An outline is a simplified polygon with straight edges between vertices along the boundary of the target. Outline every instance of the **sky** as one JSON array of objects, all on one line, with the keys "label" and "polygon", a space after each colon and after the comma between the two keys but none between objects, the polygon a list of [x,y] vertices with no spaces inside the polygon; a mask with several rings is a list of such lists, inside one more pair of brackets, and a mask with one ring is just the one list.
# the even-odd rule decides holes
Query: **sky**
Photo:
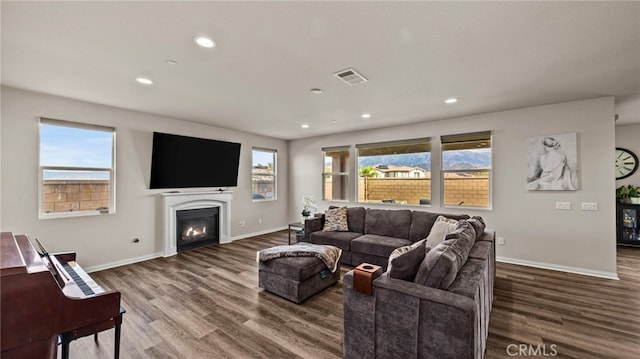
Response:
[{"label": "sky", "polygon": [[252,154],[253,152],[252,162],[252,166],[254,167],[259,164],[260,165],[266,165],[273,162],[273,156],[274,156],[273,152],[267,152],[253,149]]},{"label": "sky", "polygon": [[[40,166],[80,167],[101,168],[112,168],[112,133],[100,131],[42,124],[40,124]],[[85,172],[45,171],[45,178],[63,178],[68,179],[103,178],[106,172]],[[105,176],[108,178],[108,171]]]}]

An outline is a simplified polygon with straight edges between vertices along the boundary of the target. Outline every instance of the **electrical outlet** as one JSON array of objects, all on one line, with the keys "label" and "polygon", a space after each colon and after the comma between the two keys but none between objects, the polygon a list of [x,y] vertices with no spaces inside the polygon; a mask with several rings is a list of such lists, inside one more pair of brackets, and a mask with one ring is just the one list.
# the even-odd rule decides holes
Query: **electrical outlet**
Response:
[{"label": "electrical outlet", "polygon": [[556,202],[556,209],[561,210],[570,210],[571,208],[571,202]]},{"label": "electrical outlet", "polygon": [[259,224],[262,224],[262,218],[259,218],[258,221]]},{"label": "electrical outlet", "polygon": [[245,222],[244,220],[240,221],[238,223],[239,228],[240,227],[244,227],[246,223]]},{"label": "electrical outlet", "polygon": [[505,239],[502,237],[498,237],[497,240],[497,244],[500,245],[505,245]]},{"label": "electrical outlet", "polygon": [[597,203],[593,202],[582,202],[581,207],[583,211],[597,211],[598,209]]}]

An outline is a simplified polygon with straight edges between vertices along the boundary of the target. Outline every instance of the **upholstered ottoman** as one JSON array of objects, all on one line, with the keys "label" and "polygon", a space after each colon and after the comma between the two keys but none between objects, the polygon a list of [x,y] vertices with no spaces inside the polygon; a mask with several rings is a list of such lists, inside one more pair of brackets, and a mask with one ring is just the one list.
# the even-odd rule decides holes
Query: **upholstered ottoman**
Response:
[{"label": "upholstered ottoman", "polygon": [[[333,273],[327,266],[324,261],[314,256],[284,256],[282,257],[265,260],[259,260],[259,286],[272,293],[299,304],[303,301],[320,292],[324,289],[336,283],[340,278],[340,271],[338,267]],[[315,246],[310,244],[307,246]]]}]

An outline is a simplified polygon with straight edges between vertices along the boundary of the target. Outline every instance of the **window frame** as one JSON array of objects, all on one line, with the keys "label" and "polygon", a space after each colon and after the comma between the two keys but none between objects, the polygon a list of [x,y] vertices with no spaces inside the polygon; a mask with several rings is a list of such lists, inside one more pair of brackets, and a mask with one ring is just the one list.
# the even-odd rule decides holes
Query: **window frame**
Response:
[{"label": "window frame", "polygon": [[[353,167],[351,163],[351,145],[345,146],[323,147],[322,149],[322,173],[321,177],[322,181],[322,200],[327,201],[341,202],[348,203],[350,200],[350,187],[349,183],[350,177],[350,168]],[[346,152],[348,156],[344,162],[347,166],[346,171],[334,172],[326,172],[326,164],[327,152]],[[344,199],[327,198],[326,187],[326,179],[329,175],[333,181],[333,176],[344,176],[344,190],[345,192]]]},{"label": "window frame", "polygon": [[[278,167],[277,162],[278,158],[277,151],[278,150],[258,147],[252,147],[251,170],[251,183],[252,191],[251,189],[252,197],[252,202],[276,201],[278,192],[277,187],[277,178],[278,176],[277,171]],[[273,175],[271,175],[273,178],[273,195],[271,199],[266,197],[261,199],[257,199],[253,198],[253,165],[254,151],[264,152],[268,152],[272,153],[273,157]]]},{"label": "window frame", "polygon": [[[41,117],[38,120],[38,148],[37,146],[38,160],[38,219],[50,219],[89,216],[111,214],[116,214],[116,131],[114,127],[103,126]],[[45,166],[41,165],[41,157],[42,135],[41,125],[47,125],[111,133],[111,168],[91,167],[61,166]],[[83,210],[63,212],[54,212],[48,213],[44,211],[44,172],[48,170],[59,171],[100,171],[109,172],[109,210]]]},{"label": "window frame", "polygon": [[[476,210],[492,210],[493,208],[493,155],[493,131],[479,131],[481,132],[466,133],[440,136],[440,188],[441,206],[444,208],[470,208]],[[469,137],[479,137],[484,135],[488,136],[489,147],[488,147],[491,151],[490,155],[491,165],[489,169],[454,169],[444,170],[444,155],[446,151],[444,148],[445,140],[450,141],[451,139]],[[458,172],[471,172],[475,173],[488,172],[488,202],[487,206],[467,205],[457,205],[445,204],[445,179],[446,173],[456,173]],[[459,141],[460,144],[466,141]]]},{"label": "window frame", "polygon": [[[355,191],[356,195],[355,202],[359,204],[373,204],[387,206],[414,206],[422,208],[427,207],[431,207],[431,202],[433,198],[433,178],[432,173],[430,178],[431,184],[427,194],[428,196],[429,204],[393,202],[378,202],[362,201],[359,199],[360,171],[359,163],[361,150],[398,146],[407,146],[411,145],[418,146],[425,146],[428,150],[430,161],[432,162],[433,155],[432,138],[430,137],[423,137],[417,138],[380,142],[359,144],[355,144],[356,152],[355,158],[356,168],[356,176]],[[422,178],[418,176],[412,176],[410,171],[406,177],[402,177],[392,176],[392,178],[402,178],[411,179]],[[432,172],[430,167],[426,172]],[[405,154],[412,153],[420,153],[418,152],[408,152]]]}]

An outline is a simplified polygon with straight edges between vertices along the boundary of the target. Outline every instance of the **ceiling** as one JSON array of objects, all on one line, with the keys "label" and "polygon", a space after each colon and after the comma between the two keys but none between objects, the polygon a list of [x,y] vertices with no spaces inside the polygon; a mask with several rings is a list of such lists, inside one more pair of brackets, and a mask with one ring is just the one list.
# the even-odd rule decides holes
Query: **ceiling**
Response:
[{"label": "ceiling", "polygon": [[[16,2],[2,1],[1,47],[2,84],[15,87],[285,139],[289,139],[449,118],[545,104],[616,95],[618,124],[640,123],[640,2]],[[352,66],[370,81],[350,87],[332,74]],[[210,35],[218,45],[211,50],[195,46],[193,38],[198,34]],[[145,75],[154,81],[153,86],[140,85],[133,79]],[[448,105],[443,102],[448,97],[460,98],[457,104]],[[310,88],[322,88],[322,94],[311,94]],[[360,117],[365,112],[373,115],[368,120]]]}]

